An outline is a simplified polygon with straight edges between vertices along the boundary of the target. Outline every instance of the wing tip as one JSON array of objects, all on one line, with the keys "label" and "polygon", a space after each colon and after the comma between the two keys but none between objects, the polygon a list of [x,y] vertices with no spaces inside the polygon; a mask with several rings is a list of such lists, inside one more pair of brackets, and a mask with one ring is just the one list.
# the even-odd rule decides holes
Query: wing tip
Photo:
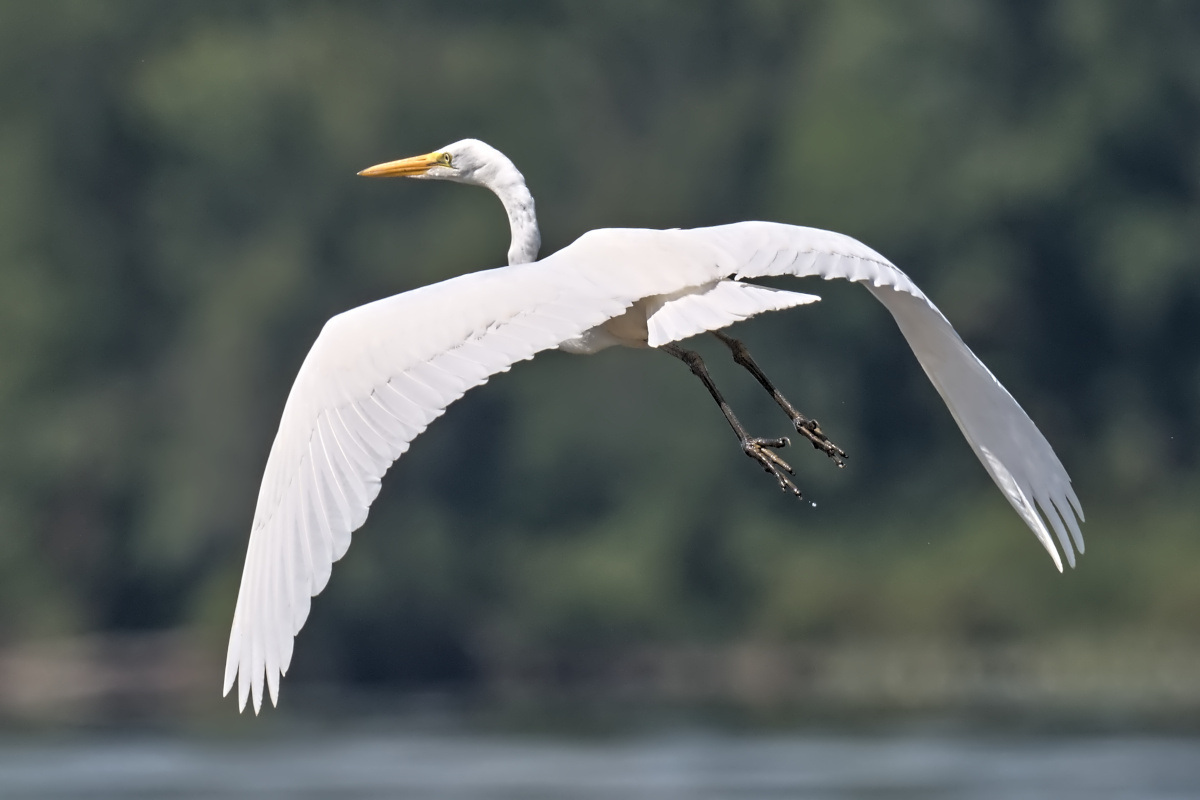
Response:
[{"label": "wing tip", "polygon": [[[1035,533],[1052,559],[1055,567],[1061,575],[1064,571],[1063,563],[1057,549],[1050,540],[1047,531],[1045,536],[1040,532],[1035,529]],[[1073,559],[1070,564],[1074,568]]]}]

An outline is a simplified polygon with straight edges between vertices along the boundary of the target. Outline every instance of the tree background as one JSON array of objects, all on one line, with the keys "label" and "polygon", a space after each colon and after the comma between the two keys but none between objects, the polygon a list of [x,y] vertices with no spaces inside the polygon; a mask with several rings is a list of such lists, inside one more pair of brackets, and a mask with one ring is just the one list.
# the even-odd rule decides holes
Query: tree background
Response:
[{"label": "tree background", "polygon": [[[1200,504],[1200,7],[1186,2],[720,2],[98,3],[65,1],[0,5],[0,644],[133,631],[190,629],[217,659],[224,647],[260,474],[296,367],[328,316],[369,300],[503,262],[509,233],[499,204],[486,192],[456,186],[356,179],[357,169],[473,136],[512,156],[536,196],[547,254],[597,226],[687,227],[761,218],[839,230],[866,241],[911,275],[1036,420],[1069,470],[1088,516],[1081,567],[1061,577],[979,466],[884,310],[856,286],[807,282],[823,303],[742,325],[738,332],[788,396],[852,455],[844,471],[802,446],[791,452],[807,502],[787,498],[739,454],[710,400],[681,365],[655,352],[609,351],[584,359],[551,352],[498,377],[451,408],[390,471],[379,499],[299,637],[292,679],[396,688],[472,687],[486,680],[494,652],[592,653],[653,643],[830,642],[914,637],[963,644],[1136,636],[1200,644]],[[719,348],[700,341],[719,381],[753,433],[782,436],[786,420]]]}]

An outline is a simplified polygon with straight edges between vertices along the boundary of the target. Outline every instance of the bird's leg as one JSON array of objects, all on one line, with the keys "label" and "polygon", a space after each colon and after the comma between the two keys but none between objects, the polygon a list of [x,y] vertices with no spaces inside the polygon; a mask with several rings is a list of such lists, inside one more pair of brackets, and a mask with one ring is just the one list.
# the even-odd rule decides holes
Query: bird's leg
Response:
[{"label": "bird's leg", "polygon": [[847,454],[832,442],[822,431],[817,421],[807,417],[797,410],[778,390],[755,362],[742,342],[719,331],[711,332],[730,348],[735,362],[747,369],[771,395],[782,409],[792,420],[796,430],[813,444],[814,448],[821,450],[835,462],[838,467],[843,467]]},{"label": "bird's leg", "polygon": [[703,361],[698,353],[680,347],[674,344],[666,344],[658,348],[684,362],[689,368],[704,384],[718,405],[740,442],[744,453],[755,460],[770,474],[776,478],[782,490],[791,492],[797,497],[802,497],[801,492],[788,476],[794,474],[793,468],[769,448],[779,449],[791,444],[787,438],[768,439],[749,436],[744,428],[738,420],[711,378]]}]

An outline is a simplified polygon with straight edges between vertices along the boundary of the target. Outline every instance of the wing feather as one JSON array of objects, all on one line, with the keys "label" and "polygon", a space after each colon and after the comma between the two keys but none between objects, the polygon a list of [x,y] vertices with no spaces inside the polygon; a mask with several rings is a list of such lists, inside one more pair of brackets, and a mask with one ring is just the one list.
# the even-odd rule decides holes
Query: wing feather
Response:
[{"label": "wing feather", "polygon": [[720,329],[767,311],[781,310],[817,301],[819,298],[814,295],[786,291],[729,280],[721,280],[702,287],[674,293],[651,303],[647,319],[648,345],[656,347],[708,331]]},{"label": "wing feather", "polygon": [[590,232],[567,248],[539,262],[469,274],[371,303],[331,318],[303,362],[286,403],[261,483],[230,639],[225,674],[225,693],[237,682],[239,706],[261,707],[265,683],[273,703],[312,601],[329,580],[332,564],[345,553],[353,531],[363,524],[386,469],[433,420],[466,391],[544,349],[553,348],[622,313],[637,301],[649,300],[648,334],[659,344],[729,324],[761,312],[811,302],[815,297],[742,284],[739,279],[779,275],[814,276],[862,281],[889,310],[985,468],[1061,569],[1058,555],[1035,501],[1049,520],[1070,563],[1075,563],[1071,543],[1084,552],[1078,523],[1084,516],[1065,471],[1036,427],[914,284],[882,256],[851,238],[831,232],[772,223],[750,222],[688,231],[609,229]]},{"label": "wing feather", "polygon": [[[311,594],[315,595],[323,589],[329,580],[333,561],[331,537],[322,529],[317,491],[313,483],[313,475],[309,461],[305,459],[299,465],[299,480],[294,490],[297,496],[292,499],[298,506],[303,530],[306,536],[313,559],[313,573],[311,577]],[[278,529],[271,527],[264,527],[265,532]],[[264,539],[270,534],[264,534]]]},{"label": "wing feather", "polygon": [[318,427],[338,466],[339,481],[342,488],[354,496],[346,498],[350,507],[355,510],[351,525],[355,529],[365,521],[366,509],[373,500],[374,495],[365,484],[360,471],[362,467],[357,464],[352,456],[353,451],[338,433],[333,424],[334,417],[327,412],[318,416]]},{"label": "wing feather", "polygon": [[300,631],[293,620],[306,618],[312,592],[313,557],[307,538],[301,530],[296,536],[298,529],[296,507],[295,503],[289,503],[284,506],[281,530],[293,533],[284,539],[291,544],[294,568],[291,579],[293,627],[293,636]]}]

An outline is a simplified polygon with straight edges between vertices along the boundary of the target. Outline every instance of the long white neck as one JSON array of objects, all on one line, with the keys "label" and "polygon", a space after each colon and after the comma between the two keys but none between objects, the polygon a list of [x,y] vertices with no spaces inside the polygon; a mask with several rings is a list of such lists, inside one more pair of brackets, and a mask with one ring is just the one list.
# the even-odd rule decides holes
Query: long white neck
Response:
[{"label": "long white neck", "polygon": [[518,181],[501,187],[491,187],[503,204],[510,222],[511,241],[508,253],[508,264],[513,265],[529,263],[537,260],[541,242],[536,217],[535,202],[522,177],[517,173]]},{"label": "long white neck", "polygon": [[537,260],[540,244],[540,235],[537,223],[534,200],[526,185],[523,175],[508,158],[498,151],[481,142],[473,141],[472,146],[476,152],[483,151],[486,155],[481,166],[475,170],[465,182],[477,183],[491,190],[502,202],[510,222],[511,238],[508,259],[510,265],[529,263]]}]

